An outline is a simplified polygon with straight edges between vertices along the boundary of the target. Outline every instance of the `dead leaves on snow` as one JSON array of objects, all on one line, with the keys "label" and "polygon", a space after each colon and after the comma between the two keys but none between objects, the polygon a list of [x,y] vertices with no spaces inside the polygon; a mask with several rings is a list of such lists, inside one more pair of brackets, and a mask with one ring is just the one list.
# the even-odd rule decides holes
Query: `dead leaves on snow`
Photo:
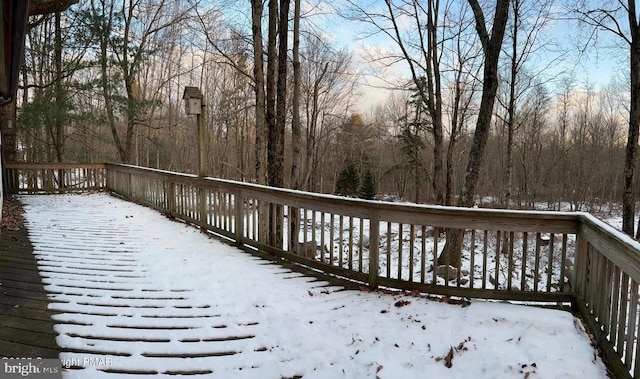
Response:
[{"label": "dead leaves on snow", "polygon": [[436,362],[444,361],[444,365],[448,368],[451,368],[453,365],[453,359],[455,351],[458,353],[469,350],[465,344],[471,341],[471,337],[468,338],[461,342],[455,347],[451,346],[447,354],[443,357],[435,357]]}]

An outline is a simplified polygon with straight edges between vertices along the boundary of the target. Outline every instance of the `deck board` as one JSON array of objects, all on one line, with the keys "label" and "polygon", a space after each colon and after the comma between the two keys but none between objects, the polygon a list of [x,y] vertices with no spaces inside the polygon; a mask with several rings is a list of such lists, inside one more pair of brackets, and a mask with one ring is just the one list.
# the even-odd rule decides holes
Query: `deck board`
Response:
[{"label": "deck board", "polygon": [[44,289],[33,252],[33,248],[25,228],[15,231],[3,230],[0,234],[0,357],[7,357],[58,358],[60,350],[56,342],[56,334],[53,328],[55,323],[51,317],[54,313],[47,308],[50,302]]}]

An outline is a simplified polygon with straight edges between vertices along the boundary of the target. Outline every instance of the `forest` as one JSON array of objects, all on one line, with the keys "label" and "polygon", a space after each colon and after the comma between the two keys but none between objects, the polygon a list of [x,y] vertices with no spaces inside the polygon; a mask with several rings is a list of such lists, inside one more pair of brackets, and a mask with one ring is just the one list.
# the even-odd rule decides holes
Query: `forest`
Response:
[{"label": "forest", "polygon": [[[195,117],[185,115],[183,97],[184,86],[198,86],[204,95],[206,175],[210,176],[348,196],[436,204],[530,209],[611,210],[626,205],[627,233],[632,234],[637,177],[634,173],[640,114],[640,47],[635,2],[524,0],[481,2],[474,0],[347,0],[336,2],[313,0],[227,1],[223,0],[86,0],[61,13],[30,17],[16,107],[18,160],[32,162],[120,162],[187,173],[197,173],[198,143]],[[580,61],[595,53],[620,56],[607,84],[595,83],[576,74]],[[355,42],[350,45],[344,34],[351,29]],[[382,101],[370,102],[370,94],[377,91]],[[573,31],[559,36],[558,30]]]}]

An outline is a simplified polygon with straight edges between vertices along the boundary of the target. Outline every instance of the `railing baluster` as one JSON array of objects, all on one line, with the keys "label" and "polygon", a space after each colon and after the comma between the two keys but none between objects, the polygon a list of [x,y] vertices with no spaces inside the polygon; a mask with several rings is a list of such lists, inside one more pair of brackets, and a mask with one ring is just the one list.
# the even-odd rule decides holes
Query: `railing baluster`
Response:
[{"label": "railing baluster", "polygon": [[469,288],[473,289],[474,287],[475,271],[475,262],[476,234],[476,230],[472,228],[471,233],[471,240],[470,261],[470,270],[469,274],[470,278],[469,283]]},{"label": "railing baluster", "polygon": [[397,271],[397,279],[400,280],[402,279],[402,267],[403,261],[402,263],[403,255],[403,223],[399,223],[398,242],[398,253],[397,266],[398,264]]},{"label": "railing baluster", "polygon": [[521,273],[521,277],[520,290],[525,291],[527,286],[526,277],[527,260],[528,248],[528,232],[523,232],[522,241],[522,250]]},{"label": "railing baluster", "polygon": [[614,266],[610,260],[606,259],[605,262],[605,274],[602,280],[603,293],[602,300],[602,320],[603,330],[606,336],[608,335],[610,330],[611,324],[611,306],[612,286],[611,279],[613,275],[613,270]]},{"label": "railing baluster", "polygon": [[243,239],[244,234],[243,230],[245,221],[243,213],[244,203],[240,190],[236,189],[234,193],[233,199],[233,203],[235,211],[234,218],[234,226],[235,242],[236,246],[241,246],[244,244]]},{"label": "railing baluster", "polygon": [[349,216],[349,220],[348,247],[348,268],[350,271],[353,270],[353,242],[354,244],[353,235],[354,224],[353,221],[353,216]]},{"label": "railing baluster", "polygon": [[541,238],[541,233],[536,233],[535,251],[534,276],[533,290],[534,292],[538,292],[538,288],[540,271],[540,255],[541,249],[540,244],[542,239]]},{"label": "railing baluster", "polygon": [[611,327],[608,333],[610,339],[613,347],[616,348],[617,344],[618,319],[621,291],[620,293],[621,287],[620,288],[621,277],[620,268],[615,265],[613,273],[613,283],[611,295],[611,318],[610,316],[611,323]]},{"label": "railing baluster", "polygon": [[420,283],[425,283],[426,258],[426,227],[425,225],[421,225],[421,243],[420,272]]},{"label": "railing baluster", "polygon": [[624,357],[624,362],[628,369],[632,370],[633,357],[635,356],[634,352],[634,348],[638,341],[637,332],[637,327],[638,315],[637,311],[638,305],[638,283],[631,279],[629,307],[629,314],[627,324],[628,326],[626,336],[626,347]]},{"label": "railing baluster", "polygon": [[387,222],[387,236],[386,257],[386,278],[391,278],[391,252],[392,236],[391,227],[392,223],[391,222]]},{"label": "railing baluster", "polygon": [[515,232],[511,231],[509,234],[508,259],[508,268],[507,289],[512,291],[512,278],[515,273],[514,262],[514,248]]},{"label": "railing baluster", "polygon": [[501,252],[502,232],[500,231],[496,231],[496,241],[495,258],[494,285],[494,289],[499,289],[499,284],[500,280],[499,276],[500,272],[500,262],[502,253]]},{"label": "railing baluster", "polygon": [[616,348],[617,352],[621,357],[625,349],[627,326],[627,313],[628,307],[629,285],[629,278],[627,274],[623,273],[622,277],[622,281],[620,297],[620,307],[619,316],[617,321],[618,327],[617,345]]},{"label": "railing baluster", "polygon": [[410,224],[409,237],[409,248],[408,267],[409,273],[408,280],[413,283],[414,279],[413,275],[414,273],[414,253],[415,231],[415,226],[414,224]]},{"label": "railing baluster", "polygon": [[325,219],[326,215],[324,211],[320,213],[321,218],[320,225],[320,260],[322,263],[326,263],[327,256],[326,258],[325,254],[326,244],[325,237]]},{"label": "railing baluster", "polygon": [[486,289],[487,277],[488,254],[488,230],[484,230],[483,247],[483,258],[482,279],[482,290]]},{"label": "railing baluster", "polygon": [[369,236],[369,265],[368,269],[369,273],[369,286],[372,290],[378,288],[379,262],[379,239],[380,231],[379,218],[378,213],[374,210],[370,208],[369,221],[370,219]]},{"label": "railing baluster", "polygon": [[317,228],[316,211],[312,209],[312,224],[311,228],[312,234],[312,246],[311,246],[314,252],[311,259],[315,259],[315,255],[317,254],[317,245],[318,247],[316,233]]},{"label": "railing baluster", "polygon": [[358,272],[362,273],[363,271],[363,266],[364,244],[364,222],[363,218],[359,218],[359,228],[358,249]]},{"label": "railing baluster", "polygon": [[329,264],[333,265],[334,259],[334,248],[335,248],[334,244],[335,238],[334,240],[335,226],[335,214],[331,212],[330,219],[330,245],[329,260]]},{"label": "railing baluster", "polygon": [[432,276],[432,285],[437,285],[437,278],[438,258],[438,252],[439,254],[438,247],[439,233],[439,229],[438,227],[434,227],[433,248],[433,253]]},{"label": "railing baluster", "polygon": [[260,213],[260,208],[262,205],[262,200],[258,200],[257,198],[252,198],[253,204],[253,240],[256,241],[260,241],[260,232],[261,234],[260,227],[259,217]]},{"label": "railing baluster", "polygon": [[338,266],[342,268],[343,266],[343,250],[344,240],[343,231],[344,227],[343,218],[343,214],[339,215],[339,240],[338,261]]},{"label": "railing baluster", "polygon": [[567,292],[567,289],[565,285],[565,279],[567,275],[566,271],[567,261],[567,253],[568,237],[566,233],[564,233],[562,239],[561,257],[560,268],[560,292]]},{"label": "railing baluster", "polygon": [[551,232],[549,239],[548,250],[549,248],[548,255],[547,280],[547,285],[546,289],[549,293],[551,290],[553,274],[553,265],[554,251],[555,235]]}]

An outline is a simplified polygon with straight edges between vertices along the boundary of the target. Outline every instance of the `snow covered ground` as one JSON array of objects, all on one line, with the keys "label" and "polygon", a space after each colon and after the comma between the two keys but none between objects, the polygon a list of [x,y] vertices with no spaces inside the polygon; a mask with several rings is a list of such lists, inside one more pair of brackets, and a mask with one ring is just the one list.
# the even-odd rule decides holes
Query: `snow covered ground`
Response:
[{"label": "snow covered ground", "polygon": [[[215,240],[186,225],[169,220],[154,211],[102,194],[84,195],[28,196],[20,198],[25,204],[27,225],[45,282],[56,312],[58,343],[65,351],[60,358],[74,368],[66,371],[65,378],[150,377],[144,373],[156,372],[162,377],[174,373],[198,373],[207,378],[428,378],[432,377],[473,378],[606,378],[606,370],[579,321],[567,312],[476,300],[466,307],[405,295],[342,290],[261,260]],[[139,372],[125,377],[122,371]]]}]

